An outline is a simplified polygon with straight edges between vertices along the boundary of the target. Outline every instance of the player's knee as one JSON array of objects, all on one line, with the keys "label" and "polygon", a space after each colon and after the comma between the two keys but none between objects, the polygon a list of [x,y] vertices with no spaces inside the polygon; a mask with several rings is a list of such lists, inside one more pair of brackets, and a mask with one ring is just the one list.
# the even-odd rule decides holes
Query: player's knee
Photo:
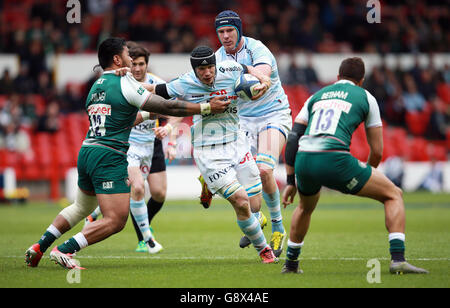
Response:
[{"label": "player's knee", "polygon": [[396,186],[395,185],[395,190],[394,194],[396,199],[403,200],[403,190],[400,188]]},{"label": "player's knee", "polygon": [[109,220],[109,223],[107,224],[110,229],[110,234],[114,234],[119,232],[123,230],[126,224],[128,218],[128,214],[119,214],[121,215],[116,215],[112,217],[104,217]]},{"label": "player's knee", "polygon": [[273,169],[271,169],[263,165],[258,165],[258,168],[260,172],[261,181],[264,182],[269,181],[273,175]]},{"label": "player's knee", "polygon": [[236,197],[235,202],[235,206],[234,206],[237,216],[241,218],[250,218],[251,213],[250,206],[250,202],[248,197],[244,194],[238,194],[240,195]]},{"label": "player's knee", "polygon": [[145,196],[145,188],[144,183],[133,184],[131,191],[131,195],[132,199],[136,200],[140,200],[144,198]]},{"label": "player's knee", "polygon": [[384,191],[384,200],[382,201],[388,201],[390,200],[399,201],[403,200],[403,193],[402,189],[398,187],[392,183],[392,184],[389,188]]},{"label": "player's knee", "polygon": [[158,188],[151,192],[152,199],[153,199],[158,202],[164,202],[166,198],[166,189],[164,188]]},{"label": "player's knee", "polygon": [[59,214],[64,217],[71,227],[75,226],[79,222],[93,212],[97,205],[97,200],[95,196],[90,196],[78,189],[76,198],[74,203],[67,207],[63,209]]}]

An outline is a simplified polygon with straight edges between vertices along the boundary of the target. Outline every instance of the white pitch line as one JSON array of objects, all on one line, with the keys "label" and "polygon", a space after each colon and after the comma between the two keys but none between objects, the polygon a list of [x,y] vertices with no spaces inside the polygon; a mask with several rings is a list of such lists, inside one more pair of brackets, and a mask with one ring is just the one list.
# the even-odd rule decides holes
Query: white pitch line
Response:
[{"label": "white pitch line", "polygon": [[[88,255],[84,256],[76,256],[75,259],[142,259],[173,260],[249,260],[258,259],[255,257],[237,257],[229,256],[201,257],[188,257],[154,256],[150,255],[146,256],[97,256]],[[390,258],[383,257],[375,258],[357,258],[353,257],[331,258],[326,258],[314,257],[304,258],[300,257],[300,261],[304,260],[309,261],[366,261],[370,259],[386,260],[390,260]],[[450,261],[450,258],[408,258],[408,260],[413,261]],[[0,258],[24,258],[24,256],[0,256]]]}]

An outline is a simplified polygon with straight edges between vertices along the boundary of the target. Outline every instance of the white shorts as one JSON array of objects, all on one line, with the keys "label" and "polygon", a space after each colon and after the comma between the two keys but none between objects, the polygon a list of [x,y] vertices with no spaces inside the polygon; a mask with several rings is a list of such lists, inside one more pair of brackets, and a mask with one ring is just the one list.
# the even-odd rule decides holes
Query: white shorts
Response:
[{"label": "white shorts", "polygon": [[130,143],[130,146],[128,150],[127,155],[128,167],[139,167],[141,171],[143,177],[145,178],[149,175],[151,167],[154,150],[154,142],[143,144]]},{"label": "white shorts", "polygon": [[240,132],[236,141],[220,145],[198,147],[194,147],[193,153],[195,161],[201,173],[207,184],[209,189],[213,194],[217,193],[220,189],[229,185],[237,180],[244,188],[248,188],[260,182],[259,170],[253,157],[251,154],[249,145],[247,139],[244,134]]},{"label": "white shorts", "polygon": [[248,117],[240,116],[239,119],[241,130],[243,130],[248,138],[251,149],[251,151],[254,156],[257,154],[258,146],[258,138],[260,133],[270,128],[278,129],[284,136],[286,140],[288,135],[292,128],[292,120],[291,111],[289,108],[282,110],[273,112],[260,117]]}]

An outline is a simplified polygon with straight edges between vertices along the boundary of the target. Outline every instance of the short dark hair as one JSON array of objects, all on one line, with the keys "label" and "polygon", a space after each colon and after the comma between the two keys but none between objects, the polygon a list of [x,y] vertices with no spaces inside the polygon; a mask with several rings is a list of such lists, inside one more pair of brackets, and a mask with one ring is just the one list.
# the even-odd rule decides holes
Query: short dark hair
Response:
[{"label": "short dark hair", "polygon": [[339,68],[339,74],[340,78],[350,79],[353,81],[357,82],[361,81],[364,77],[365,73],[365,66],[363,60],[359,57],[353,57],[343,60]]},{"label": "short dark hair", "polygon": [[137,59],[139,57],[144,57],[146,64],[148,64],[150,54],[148,50],[145,48],[141,46],[138,45],[136,46],[131,47],[129,52],[130,56],[133,60]]},{"label": "short dark hair", "polygon": [[108,67],[113,63],[113,59],[114,55],[120,55],[123,51],[123,50],[126,45],[126,41],[122,38],[115,37],[111,37],[104,40],[100,45],[98,51],[98,58],[100,66],[104,69]]}]

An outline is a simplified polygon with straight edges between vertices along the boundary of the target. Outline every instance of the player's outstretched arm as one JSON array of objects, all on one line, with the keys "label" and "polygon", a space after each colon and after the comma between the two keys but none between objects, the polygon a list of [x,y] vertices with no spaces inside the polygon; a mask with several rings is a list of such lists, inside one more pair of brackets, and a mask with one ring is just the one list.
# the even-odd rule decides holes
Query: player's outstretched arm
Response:
[{"label": "player's outstretched arm", "polygon": [[232,101],[228,100],[223,100],[226,96],[215,97],[208,102],[209,103],[195,104],[180,100],[169,100],[165,99],[159,95],[153,94],[148,99],[142,106],[141,109],[145,111],[166,115],[181,117],[189,116],[196,114],[209,114],[222,113]]}]

